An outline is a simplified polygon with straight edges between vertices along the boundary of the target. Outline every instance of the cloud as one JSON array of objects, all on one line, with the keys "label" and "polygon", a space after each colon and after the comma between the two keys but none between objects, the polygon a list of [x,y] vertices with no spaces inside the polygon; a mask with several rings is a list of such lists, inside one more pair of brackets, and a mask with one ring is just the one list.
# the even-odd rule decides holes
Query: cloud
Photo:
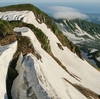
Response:
[{"label": "cloud", "polygon": [[73,8],[61,6],[50,6],[49,9],[53,11],[52,14],[53,18],[58,19],[71,19],[69,20],[74,19],[78,19],[76,18],[81,19],[85,19],[89,17],[85,14],[80,13],[78,10]]}]

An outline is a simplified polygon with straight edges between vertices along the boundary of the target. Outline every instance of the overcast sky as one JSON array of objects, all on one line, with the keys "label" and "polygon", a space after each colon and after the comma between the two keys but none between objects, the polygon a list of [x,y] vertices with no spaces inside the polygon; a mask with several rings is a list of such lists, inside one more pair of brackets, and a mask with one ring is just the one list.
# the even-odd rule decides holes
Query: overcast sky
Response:
[{"label": "overcast sky", "polygon": [[11,0],[0,0],[0,2],[100,2],[100,0],[82,0],[84,1],[76,0],[15,0],[17,1]]}]

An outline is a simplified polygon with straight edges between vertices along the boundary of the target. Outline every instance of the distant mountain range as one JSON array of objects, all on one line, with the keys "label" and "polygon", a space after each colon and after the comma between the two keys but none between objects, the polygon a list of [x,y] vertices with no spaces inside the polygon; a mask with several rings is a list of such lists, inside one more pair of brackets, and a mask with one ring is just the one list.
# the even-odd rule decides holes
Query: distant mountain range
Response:
[{"label": "distant mountain range", "polygon": [[91,14],[87,13],[86,16],[87,14],[89,18],[87,19],[86,20],[90,22],[94,22],[95,23],[100,24],[100,14],[95,14],[89,13]]},{"label": "distant mountain range", "polygon": [[[100,26],[98,23],[97,25],[95,20],[98,20],[98,18],[96,18],[96,15],[92,15],[94,16],[91,16],[90,20],[86,21],[87,20],[74,19],[76,20],[62,20],[64,19],[59,20],[55,20],[59,28],[69,39],[70,40],[75,44],[76,44],[80,47],[84,57],[89,60],[94,64],[98,66],[99,68],[100,66],[100,58],[99,60],[100,54]],[[92,22],[88,22],[91,20]],[[94,20],[95,22],[94,24],[93,22]],[[97,17],[99,17],[98,15]]]}]

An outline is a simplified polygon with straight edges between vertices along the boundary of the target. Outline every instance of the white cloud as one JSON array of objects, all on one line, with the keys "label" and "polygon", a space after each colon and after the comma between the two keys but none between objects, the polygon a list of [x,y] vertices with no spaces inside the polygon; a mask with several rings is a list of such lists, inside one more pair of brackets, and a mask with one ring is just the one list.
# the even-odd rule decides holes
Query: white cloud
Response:
[{"label": "white cloud", "polygon": [[89,17],[85,14],[80,13],[78,10],[73,8],[61,6],[50,6],[49,9],[51,9],[53,12],[53,17],[56,19],[75,19],[79,18],[80,19],[85,19]]}]

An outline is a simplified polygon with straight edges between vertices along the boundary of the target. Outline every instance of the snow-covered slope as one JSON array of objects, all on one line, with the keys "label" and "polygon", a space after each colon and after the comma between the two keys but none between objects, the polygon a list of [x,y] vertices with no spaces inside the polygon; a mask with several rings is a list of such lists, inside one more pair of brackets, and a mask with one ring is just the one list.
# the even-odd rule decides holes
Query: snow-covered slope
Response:
[{"label": "snow-covered slope", "polygon": [[[80,99],[80,98],[84,99],[87,97],[85,97],[80,93],[72,86],[68,83],[69,82],[64,81],[64,78],[71,82],[75,84],[81,85],[99,94],[99,88],[97,88],[97,84],[98,85],[100,81],[100,77],[99,79],[96,78],[100,76],[100,73],[91,66],[85,61],[84,61],[77,57],[77,55],[73,53],[67,48],[65,46],[64,50],[59,49],[59,48],[60,47],[56,46],[56,42],[55,44],[56,48],[55,49],[53,45],[51,45],[52,50],[54,48],[55,51],[52,51],[55,55],[66,67],[71,74],[76,75],[77,80],[69,74],[69,73],[62,69],[62,67],[57,64],[54,59],[53,59],[42,49],[40,44],[36,38],[34,34],[30,29],[23,27],[25,28],[17,28],[13,29],[17,32],[21,32],[22,35],[30,37],[31,40],[34,45],[35,49],[41,56],[42,57],[41,60],[37,60],[33,55],[28,55],[35,58],[32,58],[34,62],[32,63],[36,71],[35,71],[38,76],[39,77],[35,77],[39,80],[42,87],[44,91],[46,91],[49,98],[51,97],[55,97],[54,99],[58,98],[57,97],[61,99],[66,99],[64,98],[71,99],[68,97],[72,97],[72,99],[74,99],[76,96],[76,99]],[[54,35],[55,38],[49,41],[58,42],[59,42],[56,37]],[[25,68],[27,67],[25,66],[27,65],[23,65],[24,63],[25,62],[21,62],[22,67]],[[15,86],[17,82],[18,85],[18,83],[20,81],[15,80],[15,84],[12,86]],[[25,74],[21,74],[19,73],[22,77],[24,78]],[[34,89],[31,90],[35,90],[33,85],[30,86]],[[16,91],[13,90],[17,89],[13,87],[14,89],[11,91],[14,92]],[[27,89],[31,88],[28,85]],[[22,72],[24,73],[26,72],[25,70]],[[40,99],[38,95],[36,95],[39,99]],[[23,32],[26,30],[27,30],[27,32]],[[28,67],[30,65],[28,64],[27,64]],[[27,71],[27,72],[32,73],[29,71]],[[21,90],[19,85],[19,87],[16,87],[19,88]],[[46,98],[48,97],[44,95]],[[25,78],[28,79],[29,77]],[[48,32],[47,30],[46,34]],[[20,72],[22,70],[21,68]],[[52,86],[52,88],[49,87]],[[68,92],[65,91],[68,90]],[[23,93],[21,92],[19,92],[19,93]],[[17,79],[19,80],[18,77]],[[34,78],[29,78],[32,79]],[[91,79],[94,78],[93,80]],[[71,91],[70,89],[71,86]],[[54,93],[49,93],[52,92]],[[18,98],[13,98],[16,99]],[[22,29],[24,30],[22,31]],[[44,77],[45,75],[45,79]],[[94,81],[95,79],[95,83]],[[19,90],[15,90],[17,91]],[[16,92],[17,94],[18,92]],[[13,95],[15,94],[11,94]],[[16,96],[12,96],[14,97]],[[44,97],[43,99],[45,99]],[[52,36],[52,33],[51,34]],[[53,41],[54,40],[56,41]],[[58,53],[55,53],[56,52]],[[56,55],[57,54],[59,55]],[[87,76],[89,77],[86,77]],[[78,81],[79,80],[81,81]]]},{"label": "snow-covered slope", "polygon": [[[86,54],[88,55],[85,57],[83,57],[90,61],[94,64],[98,66],[99,68],[100,66],[100,62],[98,62],[98,60],[94,57],[96,57],[96,53],[99,52],[100,52],[100,46],[99,48],[100,44],[100,25],[93,23],[87,22],[89,21],[79,20],[65,20],[61,19],[63,20],[58,21],[60,20],[56,20],[56,22],[59,28],[64,34],[65,35],[69,38],[69,40],[73,41],[72,42],[80,47],[82,52],[83,52],[83,56],[85,56]],[[95,49],[97,50],[94,50]]]},{"label": "snow-covered slope", "polygon": [[0,99],[6,99],[6,83],[7,71],[10,63],[12,59],[13,55],[16,51],[17,47],[17,42],[15,42],[13,43],[8,45],[2,46],[0,46]]},{"label": "snow-covered slope", "polygon": [[[76,85],[82,88],[82,90],[85,88],[90,89],[87,91],[91,91],[90,90],[99,95],[100,93],[100,72],[95,69],[89,64],[84,60],[80,59],[76,54],[72,52],[66,47],[62,46],[63,48],[63,50],[60,49],[57,44],[58,43],[62,45],[58,39],[52,31],[48,28],[47,27],[45,23],[38,23],[33,12],[29,11],[21,11],[19,12],[15,11],[12,11],[8,12],[1,12],[0,15],[1,18],[9,21],[10,20],[22,20],[23,22],[30,23],[42,30],[48,38],[50,42],[51,51],[56,59],[55,59],[51,56],[44,50],[41,47],[41,45],[35,35],[29,28],[25,27],[20,28],[18,27],[15,28],[14,31],[19,33],[19,31],[22,36],[28,36],[33,44],[35,49],[39,54],[41,57],[41,59],[37,59],[34,55],[30,53],[24,56],[21,53],[17,62],[16,71],[17,69],[18,74],[17,78],[14,80],[11,92],[12,94],[12,98],[15,99],[88,99],[85,94],[79,91],[75,86]],[[57,64],[57,60],[59,60],[62,64],[64,67],[62,68],[58,62]],[[92,95],[91,93],[89,97],[92,97],[92,99],[95,99]]]},{"label": "snow-covered slope", "polygon": [[[87,42],[91,41],[95,40],[94,41],[98,39],[100,39],[99,34],[100,33],[96,33],[94,29],[93,31],[92,29],[92,33],[94,31],[94,34],[91,33],[91,34],[86,31],[82,30],[80,26],[78,25],[77,20],[75,23],[74,21],[62,20],[61,22],[57,21],[56,21],[58,26],[68,38],[72,41],[74,42],[72,43],[79,44],[81,43],[79,42],[83,43],[87,41]],[[83,22],[85,23],[80,25],[84,25],[82,26],[85,27],[84,24],[85,24],[87,23]],[[69,29],[70,27],[70,31]],[[90,27],[91,29],[91,26]]]}]

